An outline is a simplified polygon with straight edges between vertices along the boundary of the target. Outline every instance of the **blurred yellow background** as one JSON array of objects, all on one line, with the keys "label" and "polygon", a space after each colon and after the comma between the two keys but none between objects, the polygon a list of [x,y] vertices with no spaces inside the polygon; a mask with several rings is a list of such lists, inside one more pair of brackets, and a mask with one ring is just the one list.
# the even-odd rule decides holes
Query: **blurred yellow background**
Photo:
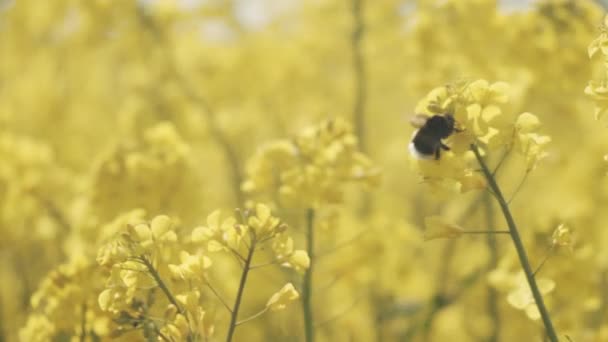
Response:
[{"label": "blurred yellow background", "polygon": [[[546,260],[537,276],[548,284],[545,299],[560,339],[576,341],[608,341],[608,186],[604,156],[608,152],[607,123],[593,119],[595,107],[608,103],[601,93],[590,97],[583,91],[591,79],[601,83],[607,72],[600,56],[589,57],[588,46],[604,32],[602,7],[596,1],[554,0],[515,3],[489,0],[115,0],[0,0],[0,341],[225,340],[232,315],[208,286],[171,278],[170,264],[186,265],[183,251],[213,259],[200,284],[210,284],[233,307],[244,268],[227,252],[212,253],[192,237],[197,226],[212,226],[207,216],[219,208],[229,217],[235,208],[254,208],[254,201],[265,203],[286,226],[295,251],[306,249],[306,209],[314,208],[315,254],[308,253],[314,268],[311,302],[316,341],[543,341],[543,324],[531,313],[508,299],[523,287],[518,259],[508,236],[479,234],[425,241],[425,218],[438,215],[469,230],[507,229],[502,215],[484,191],[434,192],[417,172],[407,148],[414,130],[409,121],[419,103],[433,88],[481,79],[509,84],[509,102],[504,107],[511,113],[531,112],[540,119],[542,133],[552,137],[545,157],[531,173],[516,156],[508,156],[496,177],[507,197],[517,192],[510,205],[534,268]],[[132,222],[147,222],[160,215],[169,215],[178,240],[153,252],[158,271],[174,291],[199,291],[191,310],[202,310],[181,326],[156,284],[125,285],[142,295],[124,303],[140,315],[100,308],[100,293],[116,285],[97,255]],[[249,272],[238,320],[268,309],[264,314],[236,328],[234,341],[305,341],[305,319],[298,299],[277,312],[268,300],[289,281],[302,298],[304,281],[295,259],[288,269],[280,266],[283,261]],[[298,187],[276,188],[274,182],[294,182],[298,176],[284,171],[295,163],[314,164],[329,154],[340,159]],[[567,226],[572,239],[566,248],[553,241],[559,225]],[[282,249],[275,244],[254,255],[254,263],[262,264]],[[487,156],[495,165],[501,154]],[[251,193],[264,188],[263,196]]]}]

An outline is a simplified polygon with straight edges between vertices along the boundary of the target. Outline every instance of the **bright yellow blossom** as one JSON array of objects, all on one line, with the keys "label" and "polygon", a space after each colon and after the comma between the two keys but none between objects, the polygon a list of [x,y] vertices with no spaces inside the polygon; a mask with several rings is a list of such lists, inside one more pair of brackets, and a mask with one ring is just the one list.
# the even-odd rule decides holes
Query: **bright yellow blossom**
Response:
[{"label": "bright yellow blossom", "polygon": [[299,298],[299,294],[291,283],[288,283],[282,287],[279,291],[271,296],[266,305],[271,311],[277,311],[285,309],[288,304],[293,301]]}]

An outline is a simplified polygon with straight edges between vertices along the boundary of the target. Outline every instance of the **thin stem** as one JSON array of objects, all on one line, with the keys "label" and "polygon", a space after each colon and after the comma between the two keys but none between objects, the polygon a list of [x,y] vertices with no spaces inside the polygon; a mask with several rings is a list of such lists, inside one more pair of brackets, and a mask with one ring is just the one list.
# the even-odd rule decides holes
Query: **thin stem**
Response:
[{"label": "thin stem", "polygon": [[225,300],[224,300],[222,296],[220,296],[218,291],[207,281],[206,284],[212,292],[218,299],[229,312],[232,313],[232,310]]},{"label": "thin stem", "polygon": [[600,291],[601,305],[599,311],[599,318],[597,322],[603,322],[606,317],[608,313],[608,271],[603,271],[600,276],[599,287]]},{"label": "thin stem", "polygon": [[536,275],[542,268],[547,261],[552,255],[552,253],[554,250],[555,245],[552,245],[550,249],[541,262],[538,267],[534,270],[533,275],[536,276]]},{"label": "thin stem", "polygon": [[548,337],[551,342],[558,342],[558,338],[547,309],[544,303],[542,296],[535,279],[527,256],[526,251],[507,203],[503,196],[499,187],[479,152],[478,148],[475,144],[471,144],[471,148],[486,178],[490,187],[493,191],[500,206],[508,226],[512,240],[514,244],[522,267],[526,276],[527,280],[541,316]]},{"label": "thin stem", "polygon": [[267,267],[268,266],[275,265],[279,263],[279,260],[274,260],[272,261],[255,265],[252,265],[250,268],[251,270],[259,268]]},{"label": "thin stem", "polygon": [[141,256],[140,259],[147,268],[149,272],[152,276],[171,304],[175,306],[180,314],[184,314],[184,310],[180,304],[177,301],[160,276],[157,271],[149,260],[145,256]]},{"label": "thin stem", "polygon": [[365,109],[367,97],[366,95],[367,81],[362,45],[365,29],[363,17],[363,0],[352,0],[352,15],[354,22],[351,41],[351,45],[353,57],[353,69],[355,81],[355,87],[353,117],[356,134],[359,140],[359,146],[363,152],[366,147],[365,120]]},{"label": "thin stem", "polygon": [[439,266],[436,279],[437,288],[434,294],[430,300],[428,314],[423,319],[420,324],[420,326],[422,337],[422,341],[428,341],[434,323],[438,313],[446,306],[450,304],[451,300],[448,294],[447,286],[450,284],[451,270],[452,270],[451,266],[454,259],[451,257],[455,254],[458,240],[449,240],[442,252],[442,257],[439,259],[444,261]]},{"label": "thin stem", "polygon": [[526,172],[522,178],[520,182],[507,202],[507,204],[510,204],[521,189],[527,178],[530,172],[529,171],[531,170],[526,170]]},{"label": "thin stem", "polygon": [[306,216],[307,225],[306,236],[307,252],[310,259],[310,264],[304,275],[304,281],[302,293],[302,298],[305,333],[305,342],[311,342],[315,341],[312,305],[312,299],[313,281],[312,277],[313,273],[313,267],[315,259],[314,254],[314,219],[315,213],[313,208],[308,208]]},{"label": "thin stem", "polygon": [[244,263],[243,270],[241,277],[233,310],[232,309],[230,325],[228,331],[226,341],[231,342],[237,325],[238,315],[239,310],[241,303],[247,279],[250,269],[251,261],[252,261],[256,243],[255,237],[252,233],[251,245]]},{"label": "thin stem", "polygon": [[510,231],[506,230],[489,230],[485,231],[481,230],[482,231],[464,231],[461,233],[466,234],[486,234],[490,235],[497,234],[510,234]]},{"label": "thin stem", "polygon": [[[246,260],[246,258],[241,255],[237,250],[231,247],[229,247],[229,249],[240,261],[244,263]],[[251,249],[250,247],[249,249]]]},{"label": "thin stem", "polygon": [[163,334],[155,323],[153,323],[155,332],[163,341],[167,342],[171,342],[171,341],[168,337]]},{"label": "thin stem", "polygon": [[[4,328],[4,324],[3,322],[5,321],[3,315],[2,310],[0,310],[0,342],[2,342],[6,341],[6,334]],[[0,308],[3,308],[3,299],[4,298],[0,297]]]},{"label": "thin stem", "polygon": [[268,311],[268,307],[265,308],[259,312],[247,318],[237,322],[236,324],[237,326],[243,324],[244,324],[255,319],[259,317]]},{"label": "thin stem", "polygon": [[79,340],[82,342],[86,341],[86,318],[87,308],[86,304],[83,303],[81,309],[82,309],[81,326],[81,332]]},{"label": "thin stem", "polygon": [[358,233],[353,237],[345,241],[341,242],[337,244],[332,248],[331,249],[320,252],[316,255],[318,259],[334,253],[343,248],[347,247],[351,245],[355,242],[363,237],[366,233],[370,232],[370,230],[368,229],[364,229]]},{"label": "thin stem", "polygon": [[507,157],[511,151],[511,147],[508,147],[505,151],[503,155],[492,172],[492,174],[494,177],[505,161]]},{"label": "thin stem", "polygon": [[[487,291],[488,291],[487,298],[487,309],[492,321],[492,329],[487,341],[492,342],[497,342],[500,338],[501,323],[500,318],[500,312],[498,304],[498,300],[499,296],[497,290],[492,286],[488,284]],[[493,270],[497,267],[499,258],[498,251],[498,245],[496,236],[492,234],[487,234],[487,244],[490,256],[490,259],[487,266],[487,271]],[[484,196],[485,212],[485,216],[488,227],[493,227],[495,223],[494,207],[493,207],[490,195],[489,194]]]}]

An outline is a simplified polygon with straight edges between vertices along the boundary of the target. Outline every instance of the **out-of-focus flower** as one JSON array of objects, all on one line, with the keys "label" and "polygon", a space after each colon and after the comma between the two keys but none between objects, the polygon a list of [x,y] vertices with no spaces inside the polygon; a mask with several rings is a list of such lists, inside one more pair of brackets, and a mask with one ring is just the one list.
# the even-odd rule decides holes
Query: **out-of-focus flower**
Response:
[{"label": "out-of-focus flower", "polygon": [[[257,239],[262,240],[266,238],[271,237],[276,234],[280,224],[280,219],[271,215],[271,211],[269,207],[260,203],[255,206],[255,211],[253,215],[249,216],[247,224],[252,230],[255,234]],[[285,230],[282,227],[281,230]]]},{"label": "out-of-focus flower", "polygon": [[596,80],[591,80],[585,89],[585,93],[592,99],[595,104],[595,111],[594,115],[596,120],[600,119],[605,115],[608,110],[608,28],[608,16],[605,16],[600,35],[591,42],[588,47],[588,54],[590,59],[600,53],[604,64],[604,69],[603,78]]},{"label": "out-of-focus flower", "polygon": [[565,247],[572,249],[573,240],[572,233],[569,227],[564,224],[560,224],[553,233],[552,238],[552,243],[554,246]]},{"label": "out-of-focus flower", "polygon": [[[507,297],[509,304],[518,309],[523,310],[530,319],[537,320],[541,317],[528,283],[523,272],[519,272],[515,277],[515,286],[509,293]],[[536,280],[540,291],[543,296],[544,297],[555,289],[555,281],[545,278],[537,278]]]},{"label": "out-of-focus flower", "polygon": [[241,188],[253,198],[260,197],[273,200],[278,197],[281,204],[293,207],[313,207],[323,203],[338,203],[343,201],[342,195],[344,186],[349,183],[362,183],[372,186],[378,183],[380,171],[365,154],[359,151],[356,138],[353,134],[349,125],[342,119],[326,120],[319,125],[308,129],[291,141],[281,140],[269,144],[262,148],[247,164],[247,178]]},{"label": "out-of-focus flower", "polygon": [[248,226],[240,224],[237,224],[237,220],[231,216],[221,220],[221,212],[217,210],[208,215],[207,220],[207,226],[199,227],[195,228],[192,232],[192,241],[196,243],[199,242],[207,242],[207,247],[210,252],[225,251],[231,249],[238,249],[244,236],[247,232]]},{"label": "out-of-focus flower", "polygon": [[145,223],[129,226],[129,235],[132,241],[140,245],[144,250],[148,250],[156,243],[169,242],[173,242],[177,241],[177,235],[172,229],[172,224],[170,218],[164,215],[154,217],[149,224]]},{"label": "out-of-focus flower", "polygon": [[276,257],[282,266],[292,268],[301,273],[310,267],[310,259],[306,251],[302,250],[294,250],[293,239],[285,234],[279,234],[273,241],[272,247]]},{"label": "out-of-focus flower", "polygon": [[288,283],[276,293],[271,296],[266,305],[271,311],[277,311],[285,309],[289,303],[293,302],[299,298],[299,293],[295,289],[292,283]]},{"label": "out-of-focus flower", "polygon": [[206,256],[202,255],[190,254],[186,251],[180,251],[180,264],[169,264],[168,266],[170,271],[174,277],[178,277],[187,280],[195,280],[200,279],[204,277],[204,273],[212,264],[211,259]]}]

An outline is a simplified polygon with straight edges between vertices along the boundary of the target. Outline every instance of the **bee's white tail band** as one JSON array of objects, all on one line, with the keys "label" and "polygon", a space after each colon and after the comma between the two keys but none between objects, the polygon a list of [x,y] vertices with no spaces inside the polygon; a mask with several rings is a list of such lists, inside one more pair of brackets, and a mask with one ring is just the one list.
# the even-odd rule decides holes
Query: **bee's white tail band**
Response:
[{"label": "bee's white tail band", "polygon": [[408,147],[409,147],[410,154],[417,159],[428,160],[434,159],[434,155],[432,154],[424,154],[418,151],[414,145],[414,143],[412,142],[410,142]]}]

